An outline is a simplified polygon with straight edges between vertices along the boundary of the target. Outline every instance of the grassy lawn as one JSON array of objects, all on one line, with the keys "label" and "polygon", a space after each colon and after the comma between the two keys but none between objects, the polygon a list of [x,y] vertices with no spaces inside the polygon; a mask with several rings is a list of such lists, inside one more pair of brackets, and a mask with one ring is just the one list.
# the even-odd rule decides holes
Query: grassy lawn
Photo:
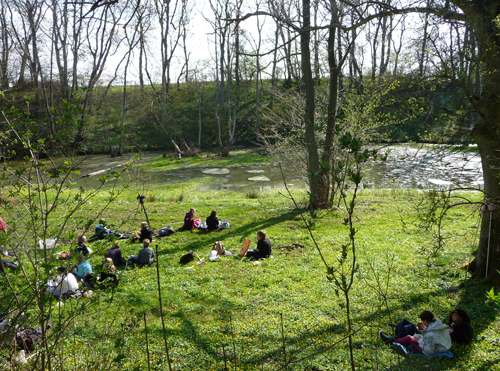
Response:
[{"label": "grassy lawn", "polygon": [[[300,211],[294,211],[289,201],[276,190],[251,195],[230,191],[200,192],[195,181],[187,181],[173,185],[148,184],[146,189],[132,183],[104,213],[106,220],[120,230],[134,230],[144,218],[135,199],[137,192],[145,190],[148,214],[155,229],[168,225],[179,227],[185,212],[193,206],[204,219],[212,209],[217,210],[220,218],[231,221],[231,229],[209,234],[182,232],[153,242],[157,244],[166,327],[174,369],[224,369],[224,363],[231,369],[279,369],[287,362],[289,369],[328,370],[343,370],[349,367],[345,322],[343,299],[336,294],[334,285],[327,280],[324,267],[300,219]],[[356,275],[351,298],[355,333],[355,359],[359,369],[413,369],[486,370],[498,368],[500,357],[500,322],[497,309],[485,304],[485,292],[490,288],[487,284],[471,281],[462,267],[468,262],[476,240],[477,217],[470,217],[470,210],[454,210],[446,225],[446,247],[430,268],[420,250],[431,243],[431,235],[415,229],[415,205],[423,193],[415,191],[394,190],[364,190],[361,194],[355,217],[358,239],[359,271]],[[155,269],[151,267],[122,271],[116,292],[96,291],[91,299],[67,300],[61,311],[88,304],[87,313],[73,321],[64,340],[65,352],[73,355],[65,368],[89,368],[107,358],[114,360],[109,369],[145,369],[147,364],[143,313],[147,314],[149,343],[152,365],[165,370],[166,364],[159,313]],[[476,335],[473,345],[456,350],[457,358],[450,361],[403,359],[392,352],[378,340],[378,329],[389,330],[387,324],[403,318],[414,320],[423,309],[431,309],[441,320],[457,305],[471,314]],[[221,239],[228,250],[237,253],[244,238],[255,239],[255,232],[265,228],[273,243],[273,257],[257,265],[231,257],[203,264],[178,265],[180,256],[191,249],[205,259],[213,243]],[[314,233],[328,261],[334,264],[348,233],[342,210],[319,212],[312,221]],[[200,158],[184,159],[181,164],[161,157],[143,165],[149,169],[173,169],[177,166],[224,167],[265,162],[270,160],[253,154],[239,153],[227,159]],[[111,242],[101,241],[90,245],[94,251],[91,261],[96,268]],[[137,253],[140,245],[122,241],[121,246],[125,256]],[[387,281],[387,305],[378,293],[376,280]],[[103,194],[91,201],[95,208],[106,200]],[[302,244],[304,248],[289,250],[283,247],[294,243]],[[295,197],[305,203],[306,192],[298,190]],[[86,215],[71,222],[81,227]]]}]

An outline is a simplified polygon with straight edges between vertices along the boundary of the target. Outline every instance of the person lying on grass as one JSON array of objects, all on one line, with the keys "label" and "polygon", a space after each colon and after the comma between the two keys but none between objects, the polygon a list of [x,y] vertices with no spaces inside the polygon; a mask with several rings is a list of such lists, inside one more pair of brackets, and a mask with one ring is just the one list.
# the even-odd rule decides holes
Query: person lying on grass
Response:
[{"label": "person lying on grass", "polygon": [[[4,272],[5,268],[9,268],[10,269],[15,270],[19,267],[18,263],[9,258],[9,260],[0,258],[0,273]],[[11,258],[11,253],[10,253],[6,251],[0,251],[0,256],[4,256],[10,258]]]},{"label": "person lying on grass", "polygon": [[151,242],[153,239],[153,232],[150,228],[147,222],[142,222],[141,225],[140,231],[135,233],[135,234],[132,239],[133,242],[140,241],[138,242],[142,242],[146,239],[149,239]]},{"label": "person lying on grass", "polygon": [[429,311],[424,311],[419,315],[421,322],[416,325],[417,332],[413,335],[408,335],[401,337],[393,337],[388,335],[381,331],[379,333],[381,338],[385,343],[390,344],[392,348],[402,355],[406,356],[413,353],[421,353],[427,356],[439,356],[444,353],[449,351],[451,347],[451,340],[449,327],[439,320],[435,319],[434,314]]},{"label": "person lying on grass", "polygon": [[112,262],[115,267],[122,268],[126,266],[126,260],[123,258],[120,247],[117,241],[114,241],[112,247],[104,254],[105,258],[109,258],[113,261]]},{"label": "person lying on grass", "polygon": [[456,344],[464,344],[462,345],[470,344],[473,338],[473,330],[471,326],[471,322],[469,316],[464,310],[460,309],[455,309],[449,314],[448,321],[448,325],[450,329],[450,334],[452,342]]},{"label": "person lying on grass", "polygon": [[106,226],[106,222],[104,219],[100,219],[98,224],[96,225],[95,230],[95,234],[92,238],[97,240],[101,239],[105,239],[104,238],[113,234],[112,230]]},{"label": "person lying on grass", "polygon": [[256,238],[257,240],[257,244],[256,249],[245,251],[247,252],[243,251],[239,254],[243,257],[244,256],[252,260],[257,260],[265,258],[269,258],[271,256],[272,248],[271,241],[268,239],[265,231],[262,230],[257,232]]},{"label": "person lying on grass", "polygon": [[141,267],[145,266],[150,265],[154,262],[155,255],[153,251],[149,246],[150,246],[150,240],[146,238],[143,242],[143,246],[136,256],[130,256],[127,263],[128,266],[132,266],[137,265]]}]

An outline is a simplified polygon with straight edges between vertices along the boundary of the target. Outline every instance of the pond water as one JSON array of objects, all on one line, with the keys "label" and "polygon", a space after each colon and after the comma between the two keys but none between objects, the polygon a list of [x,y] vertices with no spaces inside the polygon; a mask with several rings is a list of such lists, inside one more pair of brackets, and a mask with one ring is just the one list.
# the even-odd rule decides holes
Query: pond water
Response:
[{"label": "pond water", "polygon": [[[372,161],[365,166],[363,187],[368,188],[396,188],[441,189],[451,187],[468,187],[481,188],[483,183],[480,157],[473,149],[451,146],[409,145],[394,145],[379,149],[379,153],[384,154],[386,158]],[[128,172],[128,182],[137,182],[137,184],[158,183],[173,183],[193,179],[200,179],[200,190],[221,189],[228,189],[245,191],[254,190],[264,190],[282,186],[281,172],[276,164],[249,166],[233,166],[225,168],[205,167],[200,166],[183,168],[174,170],[145,170],[137,167]],[[100,176],[112,169],[118,169],[124,165],[130,157],[124,156],[111,159],[108,155],[88,156],[81,167],[82,183],[95,183]],[[306,178],[285,169],[288,183],[293,187],[304,187],[306,183]],[[159,153],[144,153],[138,163],[158,157]]]}]

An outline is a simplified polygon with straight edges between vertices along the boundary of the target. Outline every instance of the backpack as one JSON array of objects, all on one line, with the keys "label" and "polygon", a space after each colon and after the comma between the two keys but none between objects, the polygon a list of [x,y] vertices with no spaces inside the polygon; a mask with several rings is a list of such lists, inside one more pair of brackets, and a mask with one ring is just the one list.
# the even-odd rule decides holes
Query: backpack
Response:
[{"label": "backpack", "polygon": [[397,338],[401,338],[408,335],[414,335],[417,331],[417,330],[416,326],[412,323],[405,319],[396,324],[395,331],[395,337]]},{"label": "backpack", "polygon": [[223,221],[219,223],[219,228],[221,229],[225,229],[230,228],[230,223],[227,221]]},{"label": "backpack", "polygon": [[185,265],[189,263],[194,260],[195,256],[193,251],[189,251],[189,252],[185,254],[182,256],[181,257],[179,261],[180,264]]},{"label": "backpack", "polygon": [[158,236],[160,237],[164,237],[169,236],[175,233],[175,231],[169,226],[161,228],[158,232]]}]

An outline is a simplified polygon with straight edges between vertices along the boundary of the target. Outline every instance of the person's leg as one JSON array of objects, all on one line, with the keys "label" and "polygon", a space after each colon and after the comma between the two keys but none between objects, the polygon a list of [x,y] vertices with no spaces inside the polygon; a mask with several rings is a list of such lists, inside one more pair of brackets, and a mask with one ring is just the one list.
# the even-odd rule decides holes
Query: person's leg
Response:
[{"label": "person's leg", "polygon": [[253,260],[259,259],[259,255],[257,251],[255,250],[248,250],[245,256],[250,259],[255,259]]},{"label": "person's leg", "polygon": [[417,353],[422,351],[421,350],[419,344],[417,340],[414,336],[408,335],[403,337],[395,339],[394,342],[403,345],[412,351]]},{"label": "person's leg", "polygon": [[93,289],[95,285],[95,279],[93,275],[91,274],[87,274],[82,280],[85,286],[89,289]]}]

